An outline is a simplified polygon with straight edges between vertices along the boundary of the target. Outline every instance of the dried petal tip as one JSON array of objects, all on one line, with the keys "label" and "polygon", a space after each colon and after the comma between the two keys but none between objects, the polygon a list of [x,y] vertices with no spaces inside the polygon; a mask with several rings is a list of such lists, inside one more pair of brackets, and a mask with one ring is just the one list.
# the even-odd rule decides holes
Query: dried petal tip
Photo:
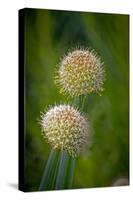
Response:
[{"label": "dried petal tip", "polygon": [[59,69],[55,78],[55,82],[60,88],[60,92],[71,96],[78,96],[84,94],[89,94],[93,92],[95,92],[99,94],[103,91],[103,85],[105,77],[104,78],[105,71],[104,73],[103,63],[102,63],[100,58],[93,52],[95,51],[85,50],[79,50],[81,49],[68,53],[68,55],[63,58],[59,65]]},{"label": "dried petal tip", "polygon": [[52,108],[46,113],[42,114],[41,119],[41,123],[43,134],[44,136],[51,145],[53,148],[67,151],[73,156],[75,156],[85,151],[88,145],[90,133],[90,129],[88,123],[88,122],[85,117],[80,114],[76,109],[68,105],[60,105]]}]

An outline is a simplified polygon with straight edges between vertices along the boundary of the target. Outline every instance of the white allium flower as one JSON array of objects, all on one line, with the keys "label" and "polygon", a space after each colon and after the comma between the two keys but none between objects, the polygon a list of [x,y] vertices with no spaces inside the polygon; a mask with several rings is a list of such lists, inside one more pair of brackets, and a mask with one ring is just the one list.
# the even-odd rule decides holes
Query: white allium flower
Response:
[{"label": "white allium flower", "polygon": [[59,86],[60,90],[60,93],[63,93],[72,96],[78,96],[84,94],[89,94],[95,92],[99,94],[103,91],[103,85],[105,77],[104,75],[105,73],[101,60],[94,51],[94,50],[91,51],[87,49],[87,50],[82,49],[78,49],[68,53],[61,61],[59,65],[59,69],[57,70],[57,74],[55,77],[55,83]]},{"label": "white allium flower", "polygon": [[90,141],[90,130],[89,123],[85,117],[77,110],[69,105],[60,105],[52,108],[45,113],[42,113],[41,118],[41,124],[43,135],[51,145],[53,148],[67,151],[73,156],[75,156],[85,151],[87,146]]}]

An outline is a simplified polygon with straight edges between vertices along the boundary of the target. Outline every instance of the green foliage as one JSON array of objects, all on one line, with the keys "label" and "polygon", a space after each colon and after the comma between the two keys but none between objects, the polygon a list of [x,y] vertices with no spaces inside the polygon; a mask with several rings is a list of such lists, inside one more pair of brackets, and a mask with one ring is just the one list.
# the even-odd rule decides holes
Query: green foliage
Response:
[{"label": "green foliage", "polygon": [[51,147],[46,142],[41,135],[41,131],[37,121],[41,111],[45,110],[49,105],[58,104],[62,102],[72,102],[72,100],[60,95],[54,83],[54,78],[55,69],[60,58],[64,54],[70,49],[78,46],[91,47],[97,51],[105,63],[106,75],[105,89],[102,96],[93,94],[86,97],[83,110],[91,121],[93,134],[92,146],[85,156],[78,157],[75,167],[74,179],[72,188],[82,188],[106,186],[110,186],[119,176],[128,176],[129,170],[129,112],[129,61],[128,57],[129,46],[128,42],[129,38],[128,32],[129,24],[129,17],[126,15],[106,14],[59,11],[53,11],[30,9],[26,9],[25,28],[25,80],[26,94],[25,99],[26,113],[25,153],[25,191],[33,191],[37,190],[42,176],[43,170],[46,165]]},{"label": "green foliage", "polygon": [[71,156],[65,151],[59,151],[52,149],[50,154],[46,165],[44,171],[41,182],[39,187],[39,191],[52,190],[66,189],[71,188],[72,184],[73,177],[75,164],[75,158],[74,158]]}]

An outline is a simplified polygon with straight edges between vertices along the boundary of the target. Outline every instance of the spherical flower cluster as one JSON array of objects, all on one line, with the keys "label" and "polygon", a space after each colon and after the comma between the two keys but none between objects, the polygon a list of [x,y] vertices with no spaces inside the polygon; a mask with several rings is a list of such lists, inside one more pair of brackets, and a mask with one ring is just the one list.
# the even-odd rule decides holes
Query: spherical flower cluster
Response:
[{"label": "spherical flower cluster", "polygon": [[88,144],[90,140],[90,129],[89,124],[86,118],[77,110],[69,105],[60,105],[52,108],[45,113],[42,113],[41,118],[41,124],[43,136],[47,139],[48,143],[50,143],[52,147],[56,149],[65,150],[70,154],[73,156],[75,156],[85,151]]},{"label": "spherical flower cluster", "polygon": [[59,68],[55,77],[55,83],[59,86],[60,90],[60,93],[63,93],[72,96],[78,96],[84,94],[89,94],[93,92],[95,92],[99,94],[103,91],[103,85],[105,77],[104,75],[105,73],[103,66],[103,64],[100,59],[93,50],[91,51],[87,49],[87,50],[78,49],[68,53],[61,61],[59,65]]}]

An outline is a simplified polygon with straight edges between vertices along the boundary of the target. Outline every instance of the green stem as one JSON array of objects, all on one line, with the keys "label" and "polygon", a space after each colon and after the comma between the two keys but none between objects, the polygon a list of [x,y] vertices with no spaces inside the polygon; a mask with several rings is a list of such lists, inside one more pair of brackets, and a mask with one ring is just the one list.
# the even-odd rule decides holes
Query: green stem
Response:
[{"label": "green stem", "polygon": [[74,97],[74,106],[77,107],[78,106],[78,102],[79,98],[78,97]]},{"label": "green stem", "polygon": [[70,189],[72,187],[72,183],[74,174],[75,164],[75,158],[74,158],[70,156],[67,169],[65,180],[64,188],[66,189]]},{"label": "green stem", "polygon": [[48,189],[52,189],[50,185],[51,185],[52,180],[55,169],[55,165],[57,161],[57,158],[58,154],[56,150],[52,149],[49,156],[44,172],[42,178],[39,188],[39,191],[47,190]]},{"label": "green stem", "polygon": [[68,163],[69,156],[67,152],[62,150],[60,155],[60,159],[58,171],[56,181],[55,188],[56,190],[63,189],[65,178],[66,171],[67,167],[67,163]]},{"label": "green stem", "polygon": [[53,179],[51,184],[51,188],[54,190],[56,182],[56,179],[58,171],[60,158],[58,155],[58,159],[56,165],[55,171],[53,177]]},{"label": "green stem", "polygon": [[81,107],[81,111],[83,111],[86,98],[86,96],[83,96],[82,101]]}]

